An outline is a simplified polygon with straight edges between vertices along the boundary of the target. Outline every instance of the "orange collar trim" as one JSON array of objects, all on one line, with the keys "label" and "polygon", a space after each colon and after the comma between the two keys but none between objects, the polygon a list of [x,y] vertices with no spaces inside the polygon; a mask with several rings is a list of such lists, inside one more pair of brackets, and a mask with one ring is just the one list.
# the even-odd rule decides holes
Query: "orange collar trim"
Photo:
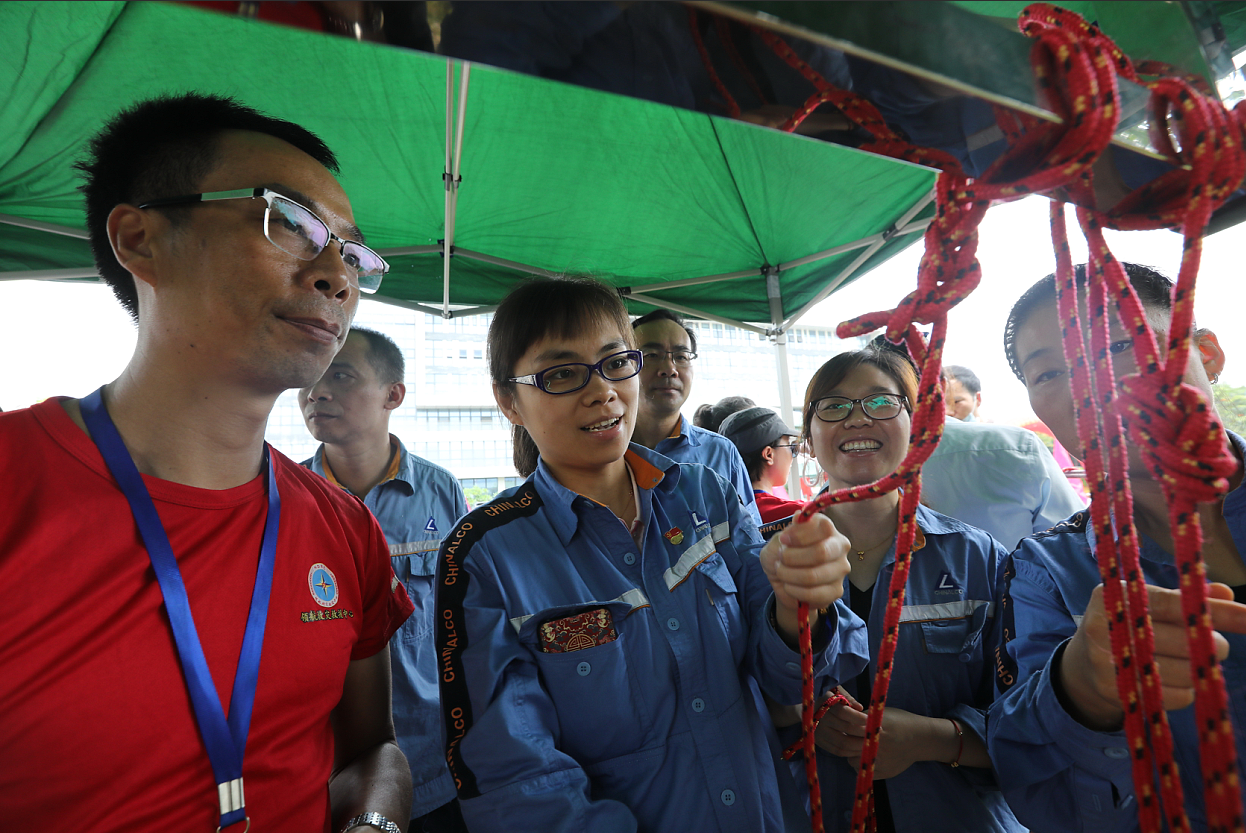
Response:
[{"label": "orange collar trim", "polygon": [[[401,461],[396,439],[391,434],[390,439],[391,453],[389,466],[382,480],[378,482],[377,486],[395,479],[399,475]],[[336,478],[332,471],[327,454],[322,454],[321,460],[325,476],[328,481],[339,488],[346,489]]]},{"label": "orange collar trim", "polygon": [[625,461],[631,470],[638,487],[646,489],[651,489],[657,486],[665,476],[661,470],[629,448],[625,453]]}]

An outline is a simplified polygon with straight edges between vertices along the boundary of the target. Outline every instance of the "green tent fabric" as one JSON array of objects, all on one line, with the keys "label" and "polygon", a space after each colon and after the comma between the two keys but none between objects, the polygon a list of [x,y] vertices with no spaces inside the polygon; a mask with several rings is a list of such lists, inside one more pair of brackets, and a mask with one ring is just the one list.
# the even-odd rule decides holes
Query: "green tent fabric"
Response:
[{"label": "green tent fabric", "polygon": [[[130,103],[162,93],[196,90],[227,95],[318,132],[341,158],[343,183],[371,246],[385,253],[393,267],[379,295],[400,304],[491,305],[527,273],[589,272],[635,290],[634,311],[659,302],[725,320],[779,324],[792,319],[837,281],[850,280],[919,238],[936,174],[928,169],[742,123],[479,66],[469,66],[466,98],[450,110],[464,115],[447,294],[440,243],[446,236],[447,69],[455,70],[457,99],[464,67],[441,57],[259,23],[174,4],[7,2],[0,5],[0,124],[0,278],[93,276],[73,165],[87,140],[106,118]],[[776,275],[781,302],[772,307],[766,272]],[[736,273],[733,280],[707,283],[697,279]]]}]

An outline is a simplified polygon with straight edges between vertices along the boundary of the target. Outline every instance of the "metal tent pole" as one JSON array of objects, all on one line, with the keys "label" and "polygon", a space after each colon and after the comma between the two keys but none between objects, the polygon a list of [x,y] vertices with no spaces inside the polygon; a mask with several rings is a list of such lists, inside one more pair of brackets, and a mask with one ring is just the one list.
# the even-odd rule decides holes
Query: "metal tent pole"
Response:
[{"label": "metal tent pole", "polygon": [[[786,330],[782,328],[784,314],[778,268],[768,267],[766,271],[766,285],[771,321],[776,329],[771,336],[775,345],[781,415],[785,423],[792,425],[794,412]],[[793,465],[789,472],[786,486],[789,496],[799,496],[799,474],[797,465]]]},{"label": "metal tent pole", "polygon": [[450,318],[450,264],[453,253],[454,231],[458,194],[461,178],[462,146],[471,62],[463,62],[459,85],[457,116],[455,111],[453,82],[455,62],[449,61],[447,65],[446,148],[446,158],[443,176],[446,192],[445,215],[445,237],[443,241],[443,304],[441,313],[445,318]]},{"label": "metal tent pole", "polygon": [[764,336],[770,335],[767,330],[756,326],[737,321],[683,305],[637,293],[630,293],[622,296],[625,300],[629,299],[636,300],[649,305],[666,308],[686,315],[717,322]]},{"label": "metal tent pole", "polygon": [[88,240],[90,235],[86,231],[66,226],[29,219],[12,215],[0,214],[0,224],[10,225],[79,239]]},{"label": "metal tent pole", "polygon": [[72,268],[37,270],[29,270],[6,272],[0,272],[0,281],[19,280],[37,280],[52,281],[91,278],[95,278],[96,282],[100,282],[97,270],[92,266],[91,268]]},{"label": "metal tent pole", "polygon": [[891,237],[923,230],[929,225],[929,219],[912,224],[911,220],[935,198],[935,193],[932,189],[923,199],[918,201],[900,217],[892,227],[866,249],[798,311],[783,322],[783,328],[788,329],[814,306],[822,301],[847,280],[854,275],[857,269],[871,258]]}]

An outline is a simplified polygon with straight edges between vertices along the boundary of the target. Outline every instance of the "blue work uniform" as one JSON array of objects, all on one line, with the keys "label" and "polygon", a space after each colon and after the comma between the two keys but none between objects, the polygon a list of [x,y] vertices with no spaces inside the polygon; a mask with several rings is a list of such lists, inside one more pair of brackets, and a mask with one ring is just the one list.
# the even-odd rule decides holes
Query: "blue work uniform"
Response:
[{"label": "blue work uniform", "polygon": [[[467,511],[465,496],[456,478],[448,470],[408,452],[398,439],[390,435],[397,452],[385,480],[363,497],[363,502],[380,523],[390,549],[392,568],[398,580],[402,581],[416,609],[390,641],[394,725],[397,740],[410,765],[413,788],[411,818],[417,818],[455,799],[455,788],[445,763],[437,675],[437,659],[433,644],[434,604],[433,581],[441,539]],[[335,482],[330,469],[326,469],[323,444],[303,465]]]},{"label": "blue work uniform", "polygon": [[[1047,532],[1022,541],[1007,567],[1001,618],[1008,640],[999,657],[997,677],[1003,693],[989,712],[989,749],[1004,791],[1021,821],[1036,829],[1106,833],[1139,829],[1130,755],[1124,731],[1097,733],[1067,714],[1052,686],[1053,665],[1080,623],[1094,588],[1102,582],[1094,551],[1095,539],[1088,508]],[[1167,712],[1190,825],[1193,830],[1207,830],[1194,706]],[[1246,771],[1246,635],[1224,633],[1231,650],[1221,666],[1226,681],[1240,772]],[[1141,566],[1146,584],[1175,589],[1180,577],[1172,556],[1141,532]],[[1246,485],[1227,494],[1222,510],[1238,553],[1246,553]],[[1246,451],[1242,438],[1230,433],[1229,439],[1240,460]]]},{"label": "blue work uniform", "polygon": [[922,502],[936,511],[987,531],[1009,551],[1023,538],[1050,528],[1085,506],[1074,490],[1053,456],[1034,432],[1016,426],[976,422],[968,423],[949,417],[945,420],[943,437],[930,458],[922,466]]},{"label": "blue work uniform", "polygon": [[731,441],[717,433],[695,426],[681,414],[677,432],[659,442],[653,450],[671,460],[681,463],[696,463],[706,466],[728,481],[734,488],[740,500],[756,524],[760,525],[762,521],[757,507],[751,479],[739,451]]},{"label": "blue work uniform", "polygon": [[[773,595],[758,558],[763,542],[727,482],[703,466],[678,464],[634,443],[625,456],[638,488],[641,546],[610,509],[559,485],[541,460],[533,477],[465,517],[442,544],[438,577],[438,633],[447,752],[467,826],[479,830],[602,831],[737,831],[751,833],[783,830],[784,814],[801,809],[783,805],[773,760],[774,730],[755,705],[753,681],[780,704],[801,701],[800,655],[784,643],[772,625]],[[865,625],[838,602],[823,618],[814,658],[818,685],[824,688],[858,672],[866,661]],[[602,620],[608,612],[607,626],[578,631],[561,652],[549,641],[571,617]]]},{"label": "blue work uniform", "polygon": [[[900,631],[886,705],[921,715],[955,720],[965,733],[986,741],[986,714],[993,698],[993,651],[997,634],[995,610],[998,583],[1007,553],[988,533],[919,505],[916,514],[918,528],[900,616]],[[961,831],[1024,831],[1008,807],[990,768],[954,767],[942,762],[921,761],[886,781],[891,814],[897,832],[954,833]],[[857,775],[846,759],[818,750],[818,766],[826,830],[850,831]],[[872,589],[868,627],[871,656],[870,675],[875,673],[896,555],[894,544],[886,555]],[[851,696],[867,704],[855,678],[841,683]],[[794,759],[793,774],[806,794],[803,759]],[[794,742],[799,736],[799,725],[782,731],[784,742]]]}]

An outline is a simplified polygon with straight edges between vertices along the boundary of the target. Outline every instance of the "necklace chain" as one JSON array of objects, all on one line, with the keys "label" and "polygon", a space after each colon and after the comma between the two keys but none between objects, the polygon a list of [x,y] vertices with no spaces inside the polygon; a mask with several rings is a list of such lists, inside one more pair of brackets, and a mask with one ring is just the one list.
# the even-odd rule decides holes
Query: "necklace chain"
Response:
[{"label": "necklace chain", "polygon": [[894,538],[897,533],[893,532],[886,538],[870,546],[858,550],[853,544],[853,549],[857,556],[859,561],[863,561],[866,553],[876,548],[885,543],[890,543]]}]

